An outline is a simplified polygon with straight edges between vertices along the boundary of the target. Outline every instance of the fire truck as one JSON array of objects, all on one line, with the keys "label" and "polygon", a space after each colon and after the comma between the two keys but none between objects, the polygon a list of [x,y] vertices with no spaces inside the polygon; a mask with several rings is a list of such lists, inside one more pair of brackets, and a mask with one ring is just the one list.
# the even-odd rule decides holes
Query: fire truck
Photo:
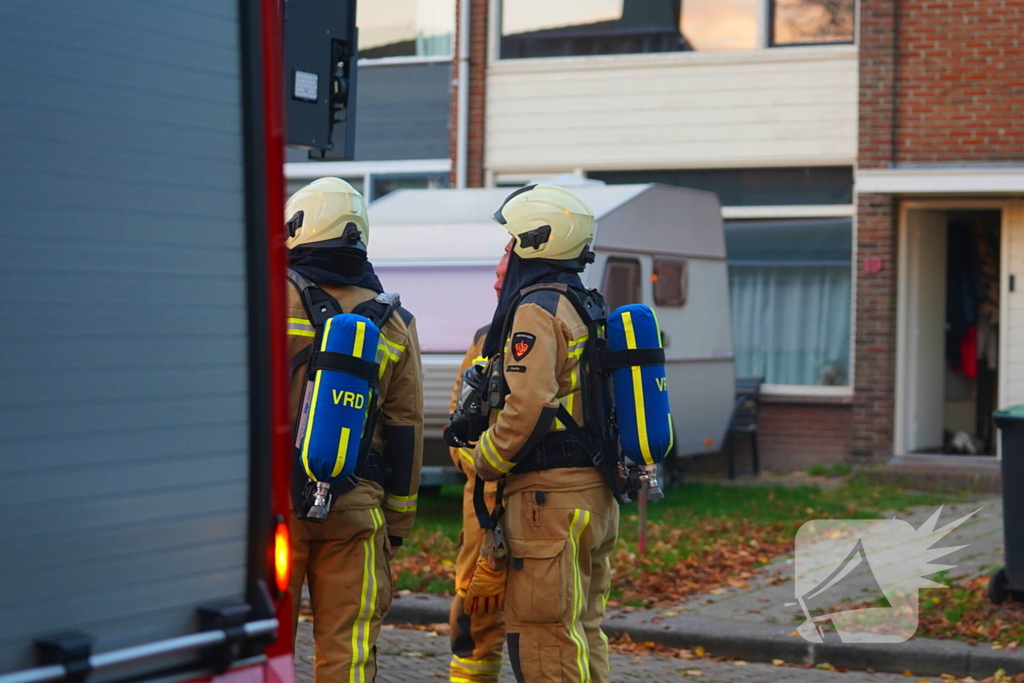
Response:
[{"label": "fire truck", "polygon": [[283,147],[292,141],[317,158],[350,154],[355,58],[354,0],[0,0],[0,683],[215,680],[289,683],[294,680],[287,524],[291,439],[286,390]]}]

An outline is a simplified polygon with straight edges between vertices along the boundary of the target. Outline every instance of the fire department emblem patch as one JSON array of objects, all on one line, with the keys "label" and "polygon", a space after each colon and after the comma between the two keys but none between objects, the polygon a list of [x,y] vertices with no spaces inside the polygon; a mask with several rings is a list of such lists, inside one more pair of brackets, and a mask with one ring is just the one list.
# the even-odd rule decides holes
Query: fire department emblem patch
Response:
[{"label": "fire department emblem patch", "polygon": [[520,361],[528,355],[532,349],[536,340],[536,336],[529,333],[518,332],[512,335],[511,344],[511,348],[513,356],[516,361]]}]

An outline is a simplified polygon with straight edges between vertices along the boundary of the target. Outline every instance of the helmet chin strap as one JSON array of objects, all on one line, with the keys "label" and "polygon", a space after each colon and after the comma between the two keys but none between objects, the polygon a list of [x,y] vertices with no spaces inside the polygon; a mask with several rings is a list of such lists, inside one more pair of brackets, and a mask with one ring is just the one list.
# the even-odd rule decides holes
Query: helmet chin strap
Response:
[{"label": "helmet chin strap", "polygon": [[583,250],[577,258],[568,260],[541,259],[537,259],[560,267],[566,270],[576,272],[582,272],[587,266],[595,261],[596,254],[590,250],[589,245],[585,245]]}]

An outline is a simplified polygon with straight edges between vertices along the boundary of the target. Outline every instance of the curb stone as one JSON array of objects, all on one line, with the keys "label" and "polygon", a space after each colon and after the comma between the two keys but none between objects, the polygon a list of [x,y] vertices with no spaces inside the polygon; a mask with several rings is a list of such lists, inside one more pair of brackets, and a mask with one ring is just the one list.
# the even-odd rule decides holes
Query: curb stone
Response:
[{"label": "curb stone", "polygon": [[[620,619],[606,620],[602,628],[609,633],[620,631],[628,634],[635,642],[650,641],[676,648],[704,647],[709,654],[763,662],[781,659],[790,663],[813,665],[827,663],[839,668],[899,673],[909,670],[916,675],[936,676],[944,673],[960,677],[985,678],[1002,668],[1009,676],[1024,673],[1024,651],[991,650],[987,645],[975,645],[959,641],[918,638],[899,644],[871,644],[831,642],[813,644],[791,634],[791,629],[772,624],[682,615],[664,619],[656,624]],[[422,593],[395,597],[386,619],[387,623],[405,623],[422,625],[448,622],[451,599]]]}]

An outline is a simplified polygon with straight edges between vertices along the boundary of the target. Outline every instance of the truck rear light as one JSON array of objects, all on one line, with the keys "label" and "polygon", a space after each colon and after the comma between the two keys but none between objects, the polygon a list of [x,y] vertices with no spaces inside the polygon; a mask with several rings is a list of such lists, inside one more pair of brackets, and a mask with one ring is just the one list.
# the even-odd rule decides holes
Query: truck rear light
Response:
[{"label": "truck rear light", "polygon": [[274,574],[278,593],[283,595],[288,590],[290,583],[290,547],[288,526],[285,521],[279,520],[276,526],[274,541]]}]

